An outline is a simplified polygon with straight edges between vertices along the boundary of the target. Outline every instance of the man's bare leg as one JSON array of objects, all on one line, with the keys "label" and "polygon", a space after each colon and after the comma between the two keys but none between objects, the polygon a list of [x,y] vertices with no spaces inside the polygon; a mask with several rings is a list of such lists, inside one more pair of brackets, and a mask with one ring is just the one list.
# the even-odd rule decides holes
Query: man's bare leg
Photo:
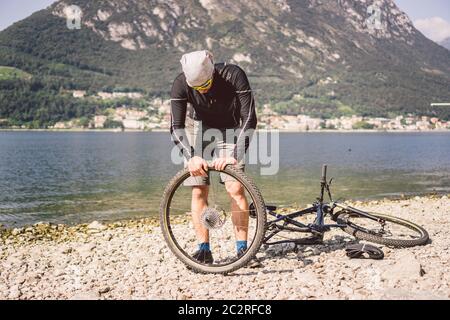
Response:
[{"label": "man's bare leg", "polygon": [[202,214],[208,205],[208,200],[209,186],[197,186],[192,188],[192,197],[191,206],[192,218],[195,230],[197,237],[199,243],[209,243],[209,233],[207,229],[203,226],[201,222],[201,218]]},{"label": "man's bare leg", "polygon": [[249,214],[248,207],[248,202],[245,196],[245,189],[239,182],[235,181],[227,181],[225,183],[226,189],[231,199],[232,221],[233,222],[236,241],[247,241],[248,235]]},{"label": "man's bare leg", "polygon": [[[248,233],[249,217],[248,202],[245,195],[245,190],[243,186],[238,182],[225,182],[226,188],[231,198],[231,207],[233,212],[232,217],[232,221],[235,229],[235,235],[237,243],[238,256],[244,248],[238,249],[238,242],[243,241],[248,242]],[[255,257],[249,262],[248,266],[252,268],[259,268],[263,266],[257,257]]]}]

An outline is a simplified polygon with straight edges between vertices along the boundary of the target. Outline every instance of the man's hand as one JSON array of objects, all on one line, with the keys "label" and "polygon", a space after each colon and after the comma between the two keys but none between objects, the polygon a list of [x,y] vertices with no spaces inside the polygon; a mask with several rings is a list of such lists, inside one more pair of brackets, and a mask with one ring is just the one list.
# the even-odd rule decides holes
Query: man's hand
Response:
[{"label": "man's hand", "polygon": [[191,158],[188,163],[188,169],[192,177],[200,176],[207,177],[208,165],[206,161],[203,158],[196,156],[192,158]]},{"label": "man's hand", "polygon": [[229,157],[227,158],[219,158],[215,159],[212,163],[212,165],[215,169],[219,171],[223,171],[227,165],[235,165],[237,164],[237,160],[235,158]]}]

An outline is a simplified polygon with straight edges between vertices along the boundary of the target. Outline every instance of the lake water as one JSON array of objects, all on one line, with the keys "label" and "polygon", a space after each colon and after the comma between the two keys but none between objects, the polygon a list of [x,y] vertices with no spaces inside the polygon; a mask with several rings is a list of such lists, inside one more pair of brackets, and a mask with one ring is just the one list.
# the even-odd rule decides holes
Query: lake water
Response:
[{"label": "lake water", "polygon": [[[170,154],[172,143],[168,133],[115,133],[83,132],[79,133],[47,132],[0,132],[0,223],[9,226],[20,226],[41,221],[60,223],[80,223],[95,220],[111,220],[157,215],[162,192],[168,181],[181,167],[171,163]],[[304,205],[313,201],[318,194],[321,165],[326,162],[330,167],[329,175],[335,178],[332,188],[335,198],[372,199],[394,196],[435,192],[450,193],[450,133],[281,133],[280,138],[280,170],[277,176],[260,176],[258,166],[252,164],[247,170],[260,188],[267,203]]]}]

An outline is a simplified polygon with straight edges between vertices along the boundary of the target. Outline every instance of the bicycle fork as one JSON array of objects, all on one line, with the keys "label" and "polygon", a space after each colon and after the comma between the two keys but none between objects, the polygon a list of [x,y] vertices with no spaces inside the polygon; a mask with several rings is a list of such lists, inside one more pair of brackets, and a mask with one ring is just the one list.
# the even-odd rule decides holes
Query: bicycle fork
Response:
[{"label": "bicycle fork", "polygon": [[331,230],[329,226],[325,225],[324,220],[325,214],[324,209],[325,205],[321,203],[317,203],[316,206],[316,218],[313,224],[311,224],[308,226],[311,230],[313,233],[317,233],[321,234],[326,231],[327,231]]}]

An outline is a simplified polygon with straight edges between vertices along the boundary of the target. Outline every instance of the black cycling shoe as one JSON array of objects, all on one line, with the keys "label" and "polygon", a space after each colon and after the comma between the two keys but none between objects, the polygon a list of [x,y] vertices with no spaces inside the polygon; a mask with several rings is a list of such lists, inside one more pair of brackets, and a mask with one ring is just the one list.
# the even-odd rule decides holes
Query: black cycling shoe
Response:
[{"label": "black cycling shoe", "polygon": [[246,251],[246,249],[242,249],[238,251],[237,256],[239,258],[243,256]]},{"label": "black cycling shoe", "polygon": [[[255,256],[248,262],[246,266],[250,268],[259,268],[263,267],[263,265],[259,259]],[[239,258],[243,256],[245,254],[246,250],[247,249],[242,249],[237,253],[237,257]]]},{"label": "black cycling shoe", "polygon": [[192,257],[199,262],[203,264],[212,264],[214,260],[212,256],[212,254],[210,250],[199,250],[195,252]]}]

